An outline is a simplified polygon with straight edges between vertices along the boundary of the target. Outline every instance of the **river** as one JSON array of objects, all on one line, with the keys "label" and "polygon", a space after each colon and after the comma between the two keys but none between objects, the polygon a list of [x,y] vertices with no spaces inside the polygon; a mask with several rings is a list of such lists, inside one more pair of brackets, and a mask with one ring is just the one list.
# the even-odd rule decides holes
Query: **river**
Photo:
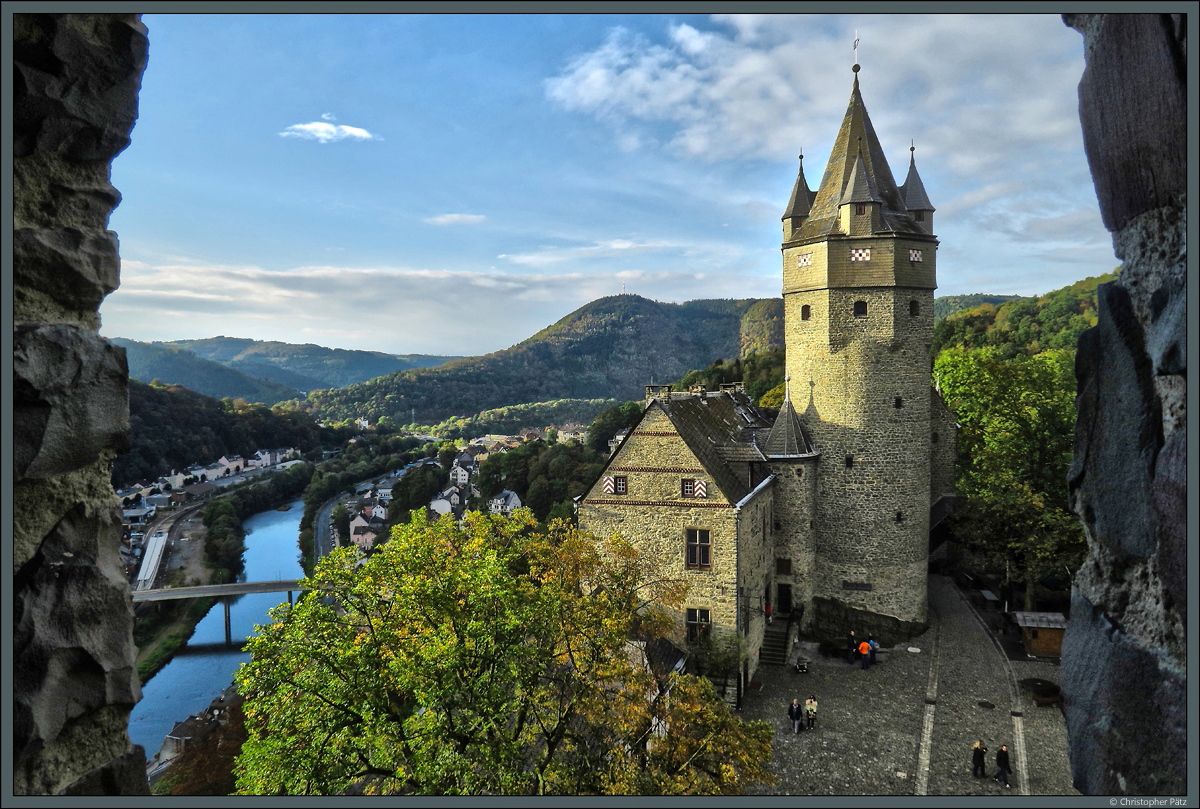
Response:
[{"label": "river", "polygon": [[[269,609],[287,600],[287,593],[239,595],[231,607],[231,631],[235,646],[225,647],[224,610],[218,601],[197,626],[193,636],[143,688],[142,698],[130,714],[129,734],[133,743],[144,746],[148,759],[158,752],[166,735],[176,723],[202,711],[230,684],[239,665],[251,656],[241,650],[241,642],[253,634],[255,626],[267,623]],[[241,581],[256,581],[303,578],[304,573],[299,563],[299,522],[303,515],[303,502],[295,500],[287,511],[269,511],[247,518],[242,525],[246,533],[245,570]]]}]

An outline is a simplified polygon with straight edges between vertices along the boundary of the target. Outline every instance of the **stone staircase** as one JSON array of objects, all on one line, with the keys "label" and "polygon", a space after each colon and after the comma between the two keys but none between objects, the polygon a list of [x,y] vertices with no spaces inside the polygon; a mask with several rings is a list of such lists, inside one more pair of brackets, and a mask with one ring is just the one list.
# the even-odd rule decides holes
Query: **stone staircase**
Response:
[{"label": "stone staircase", "polygon": [[760,664],[783,666],[787,664],[788,654],[788,631],[785,623],[777,623],[766,627],[762,644],[759,653]]}]

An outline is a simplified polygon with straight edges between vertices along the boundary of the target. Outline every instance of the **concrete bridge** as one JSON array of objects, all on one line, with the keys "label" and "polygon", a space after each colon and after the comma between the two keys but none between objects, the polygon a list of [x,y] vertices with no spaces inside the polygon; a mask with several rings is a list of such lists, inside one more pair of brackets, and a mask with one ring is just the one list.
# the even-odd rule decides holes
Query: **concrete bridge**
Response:
[{"label": "concrete bridge", "polygon": [[301,587],[298,580],[280,580],[276,581],[250,582],[141,590],[131,593],[133,603],[212,597],[220,598],[224,609],[224,621],[226,644],[232,645],[229,596],[260,593],[287,592],[289,606],[293,601],[292,593],[306,589]]}]

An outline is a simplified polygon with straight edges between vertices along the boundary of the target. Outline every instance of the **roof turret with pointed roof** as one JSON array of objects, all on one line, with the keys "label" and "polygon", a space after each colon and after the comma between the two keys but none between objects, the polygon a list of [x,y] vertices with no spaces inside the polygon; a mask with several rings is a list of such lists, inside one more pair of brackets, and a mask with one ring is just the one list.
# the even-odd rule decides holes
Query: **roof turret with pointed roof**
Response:
[{"label": "roof turret with pointed roof", "polygon": [[915,145],[910,150],[910,164],[906,178],[900,189],[908,210],[913,211],[917,210],[931,212],[936,210],[931,203],[928,197],[915,165]]},{"label": "roof turret with pointed roof", "polygon": [[781,218],[785,220],[808,217],[815,194],[809,189],[803,168],[803,154],[799,154],[800,163],[797,177],[787,206]]}]

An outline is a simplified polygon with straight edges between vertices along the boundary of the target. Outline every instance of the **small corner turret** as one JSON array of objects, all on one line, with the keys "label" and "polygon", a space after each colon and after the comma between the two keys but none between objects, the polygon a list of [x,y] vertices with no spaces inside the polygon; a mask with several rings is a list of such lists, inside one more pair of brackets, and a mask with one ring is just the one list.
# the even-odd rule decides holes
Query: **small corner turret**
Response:
[{"label": "small corner turret", "polygon": [[916,223],[928,234],[932,234],[933,213],[935,209],[931,204],[915,165],[915,143],[910,146],[910,164],[907,176],[900,190],[905,202],[906,208]]},{"label": "small corner turret", "polygon": [[803,164],[803,155],[802,150],[799,159],[800,163],[797,177],[788,204],[782,217],[783,225],[783,242],[792,240],[809,214],[815,193],[809,189],[804,173]]}]

